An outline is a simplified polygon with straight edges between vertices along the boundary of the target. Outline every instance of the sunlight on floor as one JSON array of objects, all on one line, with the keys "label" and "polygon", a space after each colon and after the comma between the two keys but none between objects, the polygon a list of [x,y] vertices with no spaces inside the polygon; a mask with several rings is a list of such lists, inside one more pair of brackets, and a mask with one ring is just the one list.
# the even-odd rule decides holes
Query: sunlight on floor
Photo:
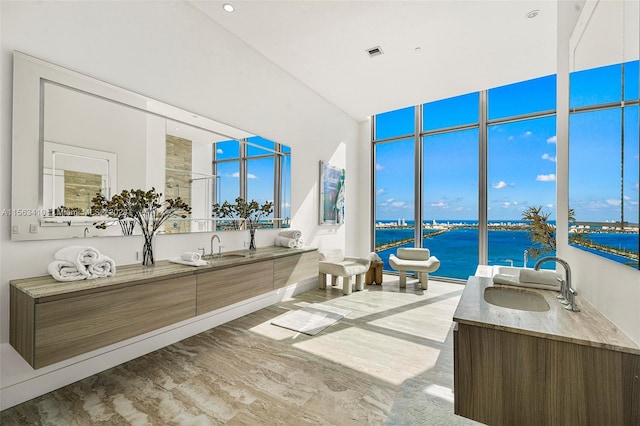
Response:
[{"label": "sunlight on floor", "polygon": [[439,349],[372,331],[356,327],[351,327],[346,329],[322,333],[314,338],[296,343],[292,346],[337,363],[396,385],[400,385],[405,380],[421,374],[434,366],[440,353]]}]

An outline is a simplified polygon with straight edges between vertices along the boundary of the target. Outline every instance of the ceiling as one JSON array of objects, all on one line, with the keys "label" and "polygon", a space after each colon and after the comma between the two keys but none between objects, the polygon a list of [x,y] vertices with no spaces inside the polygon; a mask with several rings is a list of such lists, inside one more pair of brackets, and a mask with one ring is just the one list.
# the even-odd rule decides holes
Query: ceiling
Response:
[{"label": "ceiling", "polygon": [[[197,8],[295,78],[357,120],[363,120],[373,114],[556,73],[556,0],[513,0],[491,1],[480,0],[364,1],[310,1],[228,0],[224,1],[191,1]],[[378,46],[384,51],[382,55],[370,57],[366,50]],[[236,8],[233,13],[224,12],[223,3],[231,3]],[[535,18],[528,18],[527,14],[534,10],[540,11]]]}]

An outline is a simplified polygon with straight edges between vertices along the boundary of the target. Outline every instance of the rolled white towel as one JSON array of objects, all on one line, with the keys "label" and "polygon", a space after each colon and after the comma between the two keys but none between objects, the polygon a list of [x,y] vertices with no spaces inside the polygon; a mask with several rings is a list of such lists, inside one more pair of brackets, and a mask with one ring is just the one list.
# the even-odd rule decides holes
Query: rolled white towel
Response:
[{"label": "rolled white towel", "polygon": [[274,245],[279,246],[281,246],[291,248],[295,248],[296,246],[296,239],[286,237],[282,236],[276,236],[275,239]]},{"label": "rolled white towel", "polygon": [[97,261],[87,265],[87,270],[90,275],[88,279],[105,277],[114,276],[116,272],[116,266],[114,261],[109,257],[104,255],[100,255]]},{"label": "rolled white towel", "polygon": [[76,264],[79,268],[84,265],[85,266],[95,262],[99,259],[100,253],[98,250],[92,247],[75,245],[66,247],[59,250],[55,253],[54,258],[57,260],[64,260]]},{"label": "rolled white towel", "polygon": [[299,238],[295,240],[296,242],[295,248],[296,248],[300,249],[304,247],[304,239],[300,238]]},{"label": "rolled white towel", "polygon": [[519,276],[519,280],[524,283],[528,283],[541,284],[551,286],[561,286],[557,279],[560,277],[555,271],[546,270],[522,269]]},{"label": "rolled white towel", "polygon": [[187,261],[192,262],[196,262],[202,259],[200,253],[194,252],[186,252],[181,255],[181,259]]},{"label": "rolled white towel", "polygon": [[301,238],[302,232],[298,230],[285,230],[279,232],[279,236],[280,236],[292,239],[297,239]]},{"label": "rolled white towel", "polygon": [[48,266],[48,272],[56,281],[75,281],[87,279],[89,274],[85,267],[78,268],[78,267],[75,263],[63,260],[53,260]]}]

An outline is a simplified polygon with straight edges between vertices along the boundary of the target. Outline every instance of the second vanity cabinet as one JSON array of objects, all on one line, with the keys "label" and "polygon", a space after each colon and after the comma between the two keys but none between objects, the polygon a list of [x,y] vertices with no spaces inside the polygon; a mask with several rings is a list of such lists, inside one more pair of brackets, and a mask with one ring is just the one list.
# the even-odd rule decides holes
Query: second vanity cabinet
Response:
[{"label": "second vanity cabinet", "polygon": [[551,308],[546,312],[532,312],[495,306],[483,300],[483,290],[494,285],[490,278],[470,277],[454,316],[454,406],[456,414],[490,425],[625,425],[640,424],[640,349],[584,299],[579,300],[581,312],[567,312],[555,297],[556,292],[526,289],[543,295]]},{"label": "second vanity cabinet", "polygon": [[318,275],[318,254],[315,248],[297,249],[266,247],[232,260],[219,262],[197,268],[162,261],[151,267],[128,265],[120,267],[115,277],[59,283],[49,276],[10,280],[10,343],[33,368],[39,368],[216,310]]}]

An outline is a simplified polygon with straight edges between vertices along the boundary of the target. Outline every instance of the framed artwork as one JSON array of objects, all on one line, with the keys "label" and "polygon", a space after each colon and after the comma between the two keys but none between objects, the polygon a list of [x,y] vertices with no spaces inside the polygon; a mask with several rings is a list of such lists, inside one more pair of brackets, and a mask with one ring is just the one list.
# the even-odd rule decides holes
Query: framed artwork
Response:
[{"label": "framed artwork", "polygon": [[320,208],[319,221],[320,225],[332,225],[344,223],[345,183],[345,170],[331,165],[325,161],[320,161],[320,195],[319,204]]}]

